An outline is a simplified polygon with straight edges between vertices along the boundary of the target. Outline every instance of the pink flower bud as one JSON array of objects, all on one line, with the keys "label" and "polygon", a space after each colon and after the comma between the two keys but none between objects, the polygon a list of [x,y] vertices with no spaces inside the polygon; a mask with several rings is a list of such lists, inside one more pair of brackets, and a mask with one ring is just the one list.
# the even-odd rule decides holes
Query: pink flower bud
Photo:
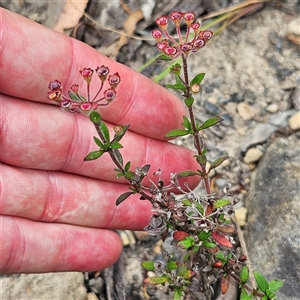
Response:
[{"label": "pink flower bud", "polygon": [[213,34],[214,33],[210,30],[206,30],[202,31],[202,36],[205,40],[206,41],[210,40],[212,38]]},{"label": "pink flower bud", "polygon": [[116,93],[114,89],[112,88],[110,89],[109,89],[104,92],[104,96],[107,101],[109,102],[113,100],[116,96]]},{"label": "pink flower bud", "polygon": [[80,71],[81,76],[82,76],[87,83],[90,83],[92,77],[93,71],[92,69],[88,68],[84,68],[84,69]]},{"label": "pink flower bud", "polygon": [[184,13],[183,18],[185,19],[187,26],[191,26],[191,25],[193,22],[196,16],[194,12],[186,12],[188,13]]},{"label": "pink flower bud", "polygon": [[85,111],[90,111],[93,107],[92,103],[88,102],[83,102],[85,103],[81,103],[80,106],[80,110],[84,112]]},{"label": "pink flower bud", "polygon": [[121,80],[121,79],[118,73],[116,73],[114,74],[109,76],[108,81],[108,82],[114,90],[117,87]]},{"label": "pink flower bud", "polygon": [[166,55],[172,58],[173,58],[176,53],[177,53],[177,49],[175,47],[169,46],[167,48],[166,46],[163,50]]},{"label": "pink flower bud", "polygon": [[196,22],[192,24],[191,27],[194,31],[195,36],[198,35],[201,25],[199,22]]},{"label": "pink flower bud", "polygon": [[181,51],[187,54],[192,50],[193,46],[192,47],[191,43],[184,43],[186,44],[181,44],[180,47]]},{"label": "pink flower bud", "polygon": [[170,14],[170,18],[174,23],[176,27],[179,27],[180,26],[180,22],[183,16],[183,13],[178,11],[174,11]]},{"label": "pink flower bud", "polygon": [[205,46],[205,44],[206,44],[204,39],[198,37],[198,38],[195,39],[192,43],[193,47],[193,51],[196,51],[201,48]]},{"label": "pink flower bud", "polygon": [[158,49],[158,50],[163,51],[163,49],[167,47],[169,44],[167,40],[166,39],[161,42],[158,42],[156,46]]},{"label": "pink flower bud", "polygon": [[95,70],[99,77],[102,82],[103,82],[107,79],[106,78],[110,71],[109,68],[103,65],[100,67],[98,66]]},{"label": "pink flower bud", "polygon": [[165,31],[167,29],[168,21],[169,21],[167,16],[162,16],[156,19],[156,23],[161,29]]},{"label": "pink flower bud", "polygon": [[49,89],[53,91],[54,90],[61,89],[61,82],[57,81],[59,80],[55,80],[51,82],[50,82],[48,86]]},{"label": "pink flower bud", "polygon": [[56,89],[58,90],[52,90],[48,92],[48,99],[50,99],[52,101],[56,101],[56,102],[60,101],[62,97],[62,93],[61,89]]},{"label": "pink flower bud", "polygon": [[161,42],[162,34],[162,32],[160,30],[156,29],[155,28],[152,32],[152,35],[157,42]]},{"label": "pink flower bud", "polygon": [[200,89],[200,85],[198,84],[193,84],[191,87],[191,91],[194,93],[199,93],[201,88]]},{"label": "pink flower bud", "polygon": [[79,86],[78,84],[75,84],[71,86],[70,89],[72,91],[76,94],[78,94]]}]

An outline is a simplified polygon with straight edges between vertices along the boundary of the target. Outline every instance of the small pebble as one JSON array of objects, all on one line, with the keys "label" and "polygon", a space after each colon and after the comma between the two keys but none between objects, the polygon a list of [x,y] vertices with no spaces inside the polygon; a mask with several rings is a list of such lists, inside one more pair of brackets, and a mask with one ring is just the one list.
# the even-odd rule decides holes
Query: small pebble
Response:
[{"label": "small pebble", "polygon": [[241,207],[236,209],[235,210],[235,217],[236,221],[239,225],[240,226],[244,226],[246,225],[247,213],[247,209],[245,207]]},{"label": "small pebble", "polygon": [[240,116],[244,121],[253,119],[255,115],[257,115],[258,112],[257,111],[254,107],[250,106],[247,104],[242,102],[237,105],[237,109]]},{"label": "small pebble", "polygon": [[278,110],[278,105],[274,103],[275,104],[271,104],[266,107],[266,111],[270,112],[271,113],[276,113]]},{"label": "small pebble", "polygon": [[250,148],[246,153],[245,157],[244,158],[244,162],[247,163],[247,164],[256,162],[262,157],[263,153],[262,151],[257,148]]},{"label": "small pebble", "polygon": [[299,130],[300,128],[300,111],[296,113],[288,120],[289,125],[292,130]]}]

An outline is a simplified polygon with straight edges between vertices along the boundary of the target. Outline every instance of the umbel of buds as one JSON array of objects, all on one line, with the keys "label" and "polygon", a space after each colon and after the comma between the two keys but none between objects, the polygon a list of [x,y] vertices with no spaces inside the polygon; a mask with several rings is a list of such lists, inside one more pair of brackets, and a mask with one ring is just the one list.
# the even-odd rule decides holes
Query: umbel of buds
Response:
[{"label": "umbel of buds", "polygon": [[[160,51],[171,59],[176,58],[180,55],[184,55],[186,57],[192,52],[196,52],[205,46],[207,42],[211,39],[213,35],[212,31],[208,30],[200,31],[200,22],[194,22],[196,16],[194,12],[188,12],[184,13],[182,12],[174,11],[168,16],[163,16],[156,19],[156,23],[161,29],[154,29],[152,32],[153,37],[157,40],[157,47]],[[175,40],[167,30],[170,18],[175,25],[177,37]],[[186,25],[186,31],[183,36],[181,32],[180,24],[183,19]],[[190,40],[190,33],[193,36]],[[162,37],[164,32],[165,38]]]},{"label": "umbel of buds", "polygon": [[[63,95],[62,90],[62,84],[57,80],[50,82],[48,88],[49,88],[48,97],[51,101],[55,101],[59,106],[68,111],[73,113],[80,112],[85,115],[89,115],[93,111],[97,111],[100,106],[106,106],[110,104],[114,100],[116,96],[116,89],[121,80],[121,79],[118,73],[112,74],[114,75],[109,75],[110,69],[103,65],[100,67],[95,68],[95,72],[98,76],[98,80],[100,80],[100,86],[98,90],[95,95],[91,98],[90,91],[90,85],[94,71],[89,68],[83,68],[80,73],[87,85],[86,97],[85,97],[79,93],[79,85],[77,84],[72,85],[68,91],[68,96]],[[104,85],[107,80],[109,87],[102,92]]]}]

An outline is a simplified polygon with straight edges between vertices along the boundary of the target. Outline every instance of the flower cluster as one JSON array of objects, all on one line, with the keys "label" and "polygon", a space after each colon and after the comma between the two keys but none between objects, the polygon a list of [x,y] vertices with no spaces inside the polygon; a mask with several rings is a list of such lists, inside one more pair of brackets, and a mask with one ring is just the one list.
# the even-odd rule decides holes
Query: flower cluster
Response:
[{"label": "flower cluster", "polygon": [[[68,111],[73,113],[80,112],[86,115],[90,115],[91,111],[96,111],[101,106],[107,106],[111,101],[115,99],[116,95],[116,89],[121,80],[121,79],[118,73],[112,74],[114,75],[109,75],[110,69],[103,65],[95,69],[95,72],[100,80],[100,86],[94,97],[91,97],[90,92],[90,85],[94,71],[89,68],[83,68],[80,73],[87,85],[87,93],[86,97],[82,96],[79,92],[79,85],[77,84],[72,85],[68,91],[68,96],[63,95],[62,90],[62,84],[57,80],[50,82],[48,87],[50,91],[48,93],[48,97],[51,101],[55,101],[59,106]],[[100,94],[104,86],[105,81],[108,81],[109,86],[100,96]]]},{"label": "flower cluster", "polygon": [[[157,43],[157,47],[161,52],[167,56],[172,59],[178,57],[179,55],[183,55],[186,57],[192,52],[196,52],[200,49],[204,47],[208,41],[212,38],[213,33],[209,30],[205,30],[201,31],[199,22],[194,22],[196,16],[194,12],[188,12],[184,13],[182,12],[174,11],[168,16],[163,16],[156,19],[156,24],[161,28],[152,30],[152,36],[156,39]],[[177,42],[170,34],[167,29],[169,21],[171,19],[175,25],[178,38]],[[187,26],[185,36],[182,36],[180,26],[181,20],[184,20]],[[191,30],[193,30],[193,38],[189,41]],[[164,33],[167,38],[163,39],[163,33]]]}]

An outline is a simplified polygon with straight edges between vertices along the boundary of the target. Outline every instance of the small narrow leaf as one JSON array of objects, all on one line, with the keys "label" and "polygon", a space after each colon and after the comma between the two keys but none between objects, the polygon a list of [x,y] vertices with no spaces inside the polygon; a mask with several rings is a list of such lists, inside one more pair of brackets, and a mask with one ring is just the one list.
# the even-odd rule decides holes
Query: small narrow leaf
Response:
[{"label": "small narrow leaf", "polygon": [[225,155],[223,156],[221,156],[219,157],[211,163],[210,167],[208,172],[209,172],[213,169],[217,167],[223,163],[223,162],[229,158],[229,156]]},{"label": "small narrow leaf", "polygon": [[129,162],[131,161],[127,162],[124,168],[126,173],[127,172],[128,172],[130,168],[131,162]]},{"label": "small narrow leaf", "polygon": [[226,261],[226,258],[223,252],[219,251],[215,254],[216,258],[217,258],[223,262]]},{"label": "small narrow leaf", "polygon": [[107,143],[111,142],[110,141],[110,137],[108,128],[106,124],[104,124],[106,123],[102,121],[100,124],[100,130],[104,137]]},{"label": "small narrow leaf", "polygon": [[172,260],[168,262],[167,265],[167,269],[170,271],[178,268],[177,262],[176,261],[172,261]]},{"label": "small narrow leaf", "polygon": [[223,119],[219,117],[213,117],[207,120],[198,128],[197,127],[198,131],[208,128],[217,124],[221,122],[222,120],[223,122]]},{"label": "small narrow leaf", "polygon": [[173,296],[172,300],[181,300],[183,295],[182,291],[180,289],[176,289]]},{"label": "small narrow leaf", "polygon": [[152,285],[164,284],[170,280],[168,277],[161,275],[163,276],[157,276],[149,277],[144,280],[145,283],[154,284]]},{"label": "small narrow leaf", "polygon": [[186,199],[182,201],[182,205],[183,204],[187,206],[192,206],[192,203],[188,200]]},{"label": "small narrow leaf", "polygon": [[204,78],[205,74],[206,73],[200,73],[197,75],[191,80],[190,85],[196,84],[200,84]]},{"label": "small narrow leaf", "polygon": [[93,139],[94,137],[94,140],[97,145],[97,147],[98,145],[100,149],[103,149],[104,147],[103,143],[96,137],[94,135]]},{"label": "small narrow leaf", "polygon": [[152,261],[145,261],[141,263],[141,266],[145,269],[150,270],[148,271],[153,271],[155,269],[154,264],[154,262]]},{"label": "small narrow leaf", "polygon": [[125,173],[124,176],[127,180],[132,181],[136,179],[136,176],[134,172],[130,171],[129,171]]},{"label": "small narrow leaf", "polygon": [[212,243],[213,242],[203,241],[202,245],[207,248],[216,248],[216,244]]},{"label": "small narrow leaf", "polygon": [[147,173],[149,170],[151,166],[150,164],[148,164],[144,165],[141,169],[141,170],[143,173]]},{"label": "small narrow leaf", "polygon": [[192,106],[194,102],[194,98],[192,97],[187,97],[184,101],[186,106],[188,107]]},{"label": "small narrow leaf", "polygon": [[177,174],[177,178],[180,178],[185,177],[198,175],[199,177],[199,173],[195,171],[191,170],[187,170],[185,171],[180,172]]},{"label": "small narrow leaf", "polygon": [[99,125],[101,122],[101,118],[100,114],[96,111],[92,111],[90,115],[90,119],[95,125]]},{"label": "small narrow leaf", "polygon": [[97,151],[90,152],[84,159],[84,161],[88,161],[97,159],[101,157],[105,152],[101,150],[97,150]]},{"label": "small narrow leaf", "polygon": [[133,192],[126,192],[122,194],[117,198],[116,202],[116,206],[118,206],[120,204],[130,196],[135,193]]},{"label": "small narrow leaf", "polygon": [[223,233],[234,233],[235,231],[234,227],[233,227],[229,225],[224,224],[217,226],[216,229],[217,230]]},{"label": "small narrow leaf", "polygon": [[229,287],[230,283],[230,277],[226,274],[224,274],[221,279],[221,290],[222,294],[225,294],[227,291]]},{"label": "small narrow leaf", "polygon": [[119,143],[120,142],[115,141],[113,141],[110,146],[112,150],[113,149],[119,149],[124,147]]},{"label": "small narrow leaf", "polygon": [[180,83],[175,83],[177,84],[166,84],[166,87],[171,89],[180,90],[184,90],[182,91],[186,90],[186,86],[184,84]]},{"label": "small narrow leaf", "polygon": [[273,280],[269,282],[269,289],[273,292],[274,292],[280,289],[283,285],[283,281],[281,280]]},{"label": "small narrow leaf", "polygon": [[160,61],[169,61],[172,59],[170,57],[164,54],[162,54],[158,56],[155,60]]},{"label": "small narrow leaf", "polygon": [[253,273],[257,284],[260,290],[264,293],[265,293],[268,288],[269,290],[269,284],[263,275],[259,273],[254,271]]},{"label": "small narrow leaf", "polygon": [[200,241],[204,241],[208,239],[211,235],[211,233],[209,232],[202,231],[198,234],[198,239],[199,237]]},{"label": "small narrow leaf", "polygon": [[166,138],[173,137],[184,136],[190,133],[186,130],[180,129],[174,129],[176,130],[172,130],[165,135],[164,137]]},{"label": "small narrow leaf", "polygon": [[214,208],[220,208],[225,206],[231,203],[231,201],[227,199],[220,199],[216,201],[213,203]]},{"label": "small narrow leaf", "polygon": [[[82,99],[79,98],[78,94],[77,94],[74,92],[70,90],[68,92],[69,97],[73,100],[77,102],[80,102],[81,104],[82,100]],[[85,103],[86,101],[87,100],[82,97],[84,99]]]},{"label": "small narrow leaf", "polygon": [[231,248],[233,247],[233,246],[229,240],[222,234],[218,232],[214,231],[212,234],[212,238],[221,245]]},{"label": "small narrow leaf", "polygon": [[189,236],[187,236],[183,239],[185,240],[180,240],[182,241],[178,242],[178,245],[182,245],[185,249],[187,249],[193,246],[195,242],[193,237]]},{"label": "small narrow leaf", "polygon": [[191,123],[187,117],[185,116],[183,116],[183,121],[182,125],[189,131],[193,128],[192,127]]},{"label": "small narrow leaf", "polygon": [[252,295],[248,295],[247,291],[243,288],[242,288],[240,296],[240,300],[252,300],[253,298],[253,296]]},{"label": "small narrow leaf", "polygon": [[241,284],[243,284],[247,283],[249,276],[249,270],[247,266],[244,266],[242,269],[240,274]]}]

